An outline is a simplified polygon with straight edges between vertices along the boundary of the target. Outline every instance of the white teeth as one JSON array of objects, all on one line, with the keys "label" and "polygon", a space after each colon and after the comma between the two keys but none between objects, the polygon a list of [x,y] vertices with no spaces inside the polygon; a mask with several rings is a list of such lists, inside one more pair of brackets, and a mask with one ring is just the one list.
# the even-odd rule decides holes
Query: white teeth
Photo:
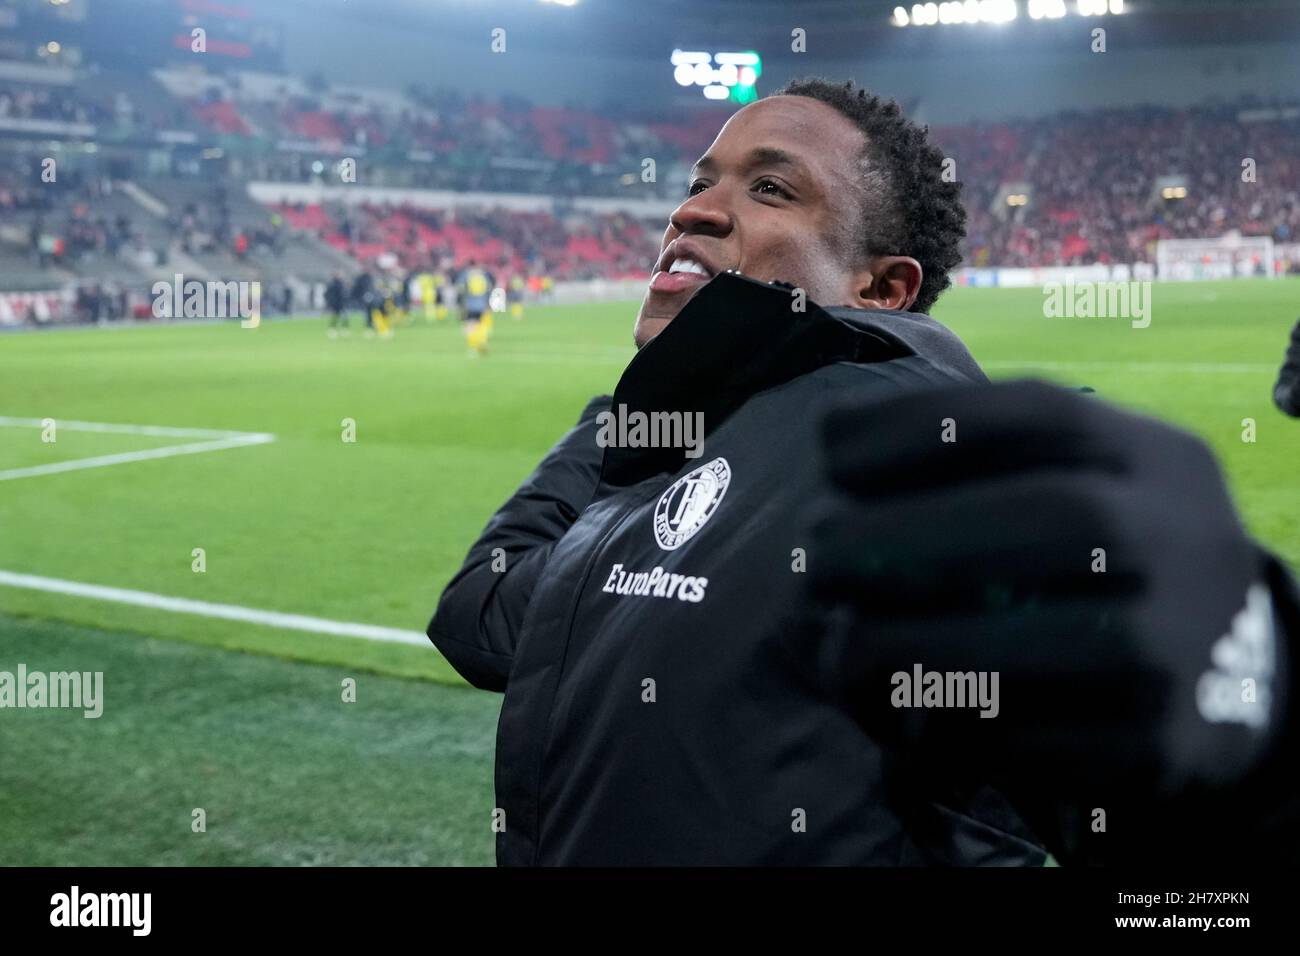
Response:
[{"label": "white teeth", "polygon": [[707,269],[699,263],[690,259],[676,259],[669,268],[670,273],[688,272],[708,277],[709,274]]}]

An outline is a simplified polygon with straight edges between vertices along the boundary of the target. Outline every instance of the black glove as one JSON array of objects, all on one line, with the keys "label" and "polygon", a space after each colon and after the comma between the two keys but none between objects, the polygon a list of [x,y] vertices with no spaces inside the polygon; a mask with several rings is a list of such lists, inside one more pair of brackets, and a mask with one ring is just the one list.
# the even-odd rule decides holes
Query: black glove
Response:
[{"label": "black glove", "polygon": [[[947,772],[968,768],[992,779],[1016,779],[1051,789],[1085,782],[1155,796],[1230,784],[1258,765],[1281,724],[1286,659],[1264,572],[1265,555],[1244,535],[1210,450],[1186,433],[1062,388],[1031,380],[1003,384],[964,385],[838,406],[824,420],[824,448],[834,494],[821,508],[808,557],[811,583],[848,623],[839,663],[847,695],[864,724],[883,744]],[[984,674],[986,690],[998,689],[994,706],[930,707],[913,685],[919,667],[923,687],[935,687],[927,672]],[[959,680],[945,681],[944,692],[929,698],[953,705]]]}]

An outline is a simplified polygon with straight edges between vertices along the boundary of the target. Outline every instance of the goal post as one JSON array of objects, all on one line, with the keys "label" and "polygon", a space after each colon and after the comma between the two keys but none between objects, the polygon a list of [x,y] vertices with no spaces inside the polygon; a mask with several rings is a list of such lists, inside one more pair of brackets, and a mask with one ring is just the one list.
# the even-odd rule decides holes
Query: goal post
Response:
[{"label": "goal post", "polygon": [[1276,278],[1274,247],[1272,237],[1230,235],[1213,239],[1167,239],[1156,242],[1157,277],[1160,281],[1218,279],[1249,277]]}]

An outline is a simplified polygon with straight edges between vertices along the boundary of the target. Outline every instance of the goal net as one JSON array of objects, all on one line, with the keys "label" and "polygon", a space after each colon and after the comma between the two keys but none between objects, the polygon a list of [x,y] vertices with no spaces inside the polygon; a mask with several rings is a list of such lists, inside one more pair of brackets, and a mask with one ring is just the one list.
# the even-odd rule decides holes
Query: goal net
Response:
[{"label": "goal net", "polygon": [[1214,239],[1194,239],[1160,240],[1157,244],[1157,277],[1161,280],[1192,280],[1246,277],[1275,277],[1274,262],[1274,244],[1271,237],[1249,237],[1230,235]]}]

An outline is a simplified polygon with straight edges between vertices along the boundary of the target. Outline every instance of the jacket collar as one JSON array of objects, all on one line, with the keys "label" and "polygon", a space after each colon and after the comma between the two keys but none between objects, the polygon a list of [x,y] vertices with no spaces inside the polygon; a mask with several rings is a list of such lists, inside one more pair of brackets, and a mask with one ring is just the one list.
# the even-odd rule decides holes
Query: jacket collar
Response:
[{"label": "jacket collar", "polygon": [[[983,374],[957,337],[930,317],[921,314],[845,308],[824,309],[807,300],[804,311],[796,311],[792,285],[761,282],[730,271],[717,276],[699,290],[672,322],[634,356],[614,390],[613,412],[661,412],[702,413],[706,437],[753,395],[835,362],[878,362],[919,355],[972,379],[983,380]],[[682,448],[608,447],[604,457],[601,482],[619,486],[633,484],[654,474],[677,471],[686,459]]]}]

